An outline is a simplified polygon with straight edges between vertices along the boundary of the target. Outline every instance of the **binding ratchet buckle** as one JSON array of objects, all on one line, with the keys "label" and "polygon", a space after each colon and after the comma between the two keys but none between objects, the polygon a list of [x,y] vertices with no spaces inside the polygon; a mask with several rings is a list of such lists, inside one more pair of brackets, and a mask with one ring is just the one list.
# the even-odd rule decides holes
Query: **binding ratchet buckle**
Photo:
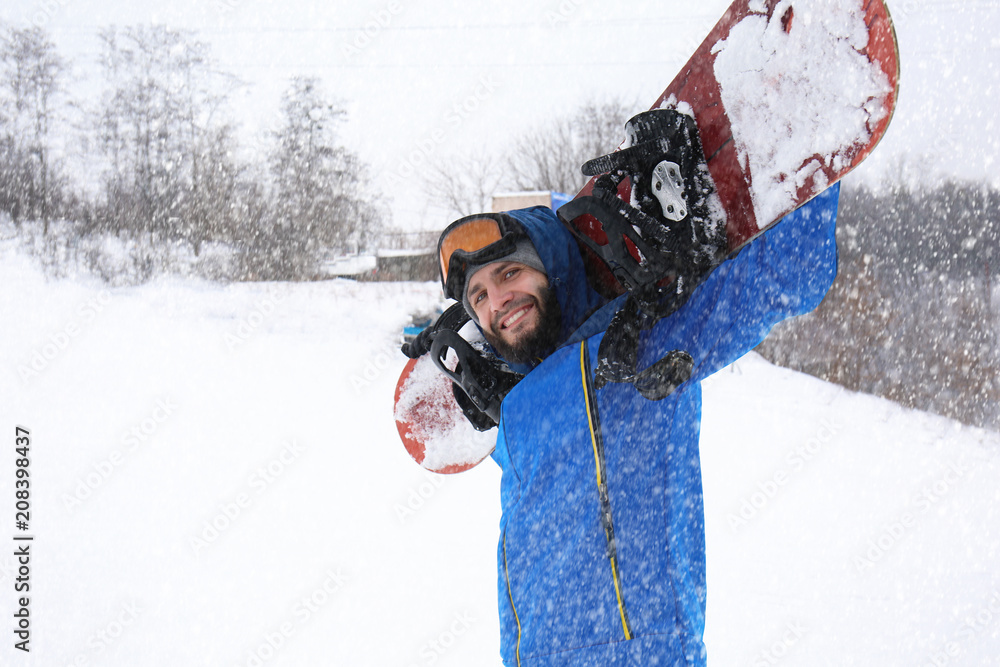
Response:
[{"label": "binding ratchet buckle", "polygon": [[[680,276],[692,278],[710,270],[724,259],[727,246],[724,211],[711,203],[717,192],[708,170],[696,124],[692,117],[672,109],[656,109],[635,116],[626,123],[626,147],[583,164],[582,171],[586,176],[596,176],[591,195],[575,198],[557,211],[559,217],[582,243],[601,258],[624,288],[637,296]],[[607,244],[599,244],[575,225],[574,221],[587,214],[597,220],[607,238]],[[631,193],[628,203],[619,197],[619,187],[627,178]]]}]

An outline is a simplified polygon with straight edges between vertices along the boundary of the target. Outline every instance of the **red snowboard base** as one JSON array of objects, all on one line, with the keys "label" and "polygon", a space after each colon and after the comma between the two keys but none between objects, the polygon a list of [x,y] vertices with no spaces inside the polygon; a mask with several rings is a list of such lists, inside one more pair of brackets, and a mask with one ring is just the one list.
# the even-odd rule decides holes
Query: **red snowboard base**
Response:
[{"label": "red snowboard base", "polygon": [[496,430],[481,432],[474,429],[455,402],[451,380],[435,366],[429,353],[419,358],[408,360],[395,389],[395,417],[397,428],[406,450],[415,461],[427,470],[446,474],[462,472],[475,466],[493,451],[496,441]]}]

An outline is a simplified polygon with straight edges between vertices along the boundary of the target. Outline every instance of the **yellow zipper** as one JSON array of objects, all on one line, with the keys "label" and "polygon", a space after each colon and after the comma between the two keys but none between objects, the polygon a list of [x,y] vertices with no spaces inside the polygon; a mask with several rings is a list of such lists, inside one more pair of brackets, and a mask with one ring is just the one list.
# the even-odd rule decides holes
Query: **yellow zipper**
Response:
[{"label": "yellow zipper", "polygon": [[505,542],[506,538],[506,533],[505,529],[502,538],[502,544],[503,558],[505,581],[507,586],[507,590],[510,602],[514,615],[518,633],[517,636],[516,649],[515,653],[518,667],[520,665],[520,650],[521,628],[513,598],[510,584],[510,580],[507,563]]},{"label": "yellow zipper", "polygon": [[601,503],[601,517],[607,541],[607,555],[610,561],[613,579],[622,625],[626,640],[632,639],[632,633],[624,601],[619,571],[609,495],[607,485],[603,441],[597,408],[596,395],[594,395],[590,378],[590,364],[586,341],[581,341],[581,368],[585,401],[591,438],[595,459],[595,467],[599,498]]}]

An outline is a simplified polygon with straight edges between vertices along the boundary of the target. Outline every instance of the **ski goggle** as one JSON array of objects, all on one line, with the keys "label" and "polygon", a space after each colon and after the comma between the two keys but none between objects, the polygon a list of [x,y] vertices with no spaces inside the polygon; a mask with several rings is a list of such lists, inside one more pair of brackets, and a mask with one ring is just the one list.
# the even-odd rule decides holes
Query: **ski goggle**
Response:
[{"label": "ski goggle", "polygon": [[460,301],[464,287],[466,269],[471,266],[484,264],[501,259],[515,251],[517,239],[526,235],[519,223],[505,213],[470,215],[451,223],[440,236],[438,244],[438,253],[440,265],[442,286],[447,296]]}]

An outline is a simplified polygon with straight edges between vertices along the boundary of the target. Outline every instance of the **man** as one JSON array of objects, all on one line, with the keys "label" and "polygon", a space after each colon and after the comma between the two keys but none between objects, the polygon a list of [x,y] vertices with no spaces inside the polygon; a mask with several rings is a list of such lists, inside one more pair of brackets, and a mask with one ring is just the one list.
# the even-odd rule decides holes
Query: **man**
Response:
[{"label": "man", "polygon": [[494,460],[502,468],[501,497],[503,510],[498,555],[501,651],[505,665],[706,665],[703,637],[706,598],[704,518],[698,446],[701,398],[699,381],[754,348],[777,321],[815,308],[836,276],[835,218],[838,188],[834,186],[716,268],[678,310],[641,333],[638,345],[638,370],[645,369],[674,349],[687,353],[693,363],[690,378],[661,400],[650,400],[629,382],[611,382],[596,389],[594,372],[600,343],[621,299],[607,304],[588,284],[576,241],[550,210],[539,208],[466,218],[451,225],[441,236],[442,280],[448,296],[462,302],[495,350],[524,377],[503,399]]}]

